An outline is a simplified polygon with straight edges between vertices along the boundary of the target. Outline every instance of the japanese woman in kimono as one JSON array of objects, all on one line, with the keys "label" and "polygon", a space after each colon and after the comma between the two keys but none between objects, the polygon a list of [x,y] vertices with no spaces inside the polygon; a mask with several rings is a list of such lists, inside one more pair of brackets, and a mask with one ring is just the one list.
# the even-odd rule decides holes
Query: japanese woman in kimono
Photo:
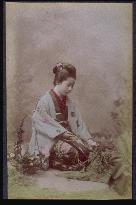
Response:
[{"label": "japanese woman in kimono", "polygon": [[[29,154],[36,155],[41,153],[48,159],[49,163],[48,169],[49,167],[61,170],[81,170],[85,166],[93,147],[96,147],[97,145],[88,131],[79,111],[68,95],[72,90],[74,86],[76,79],[76,69],[73,65],[64,63],[58,63],[53,69],[53,73],[55,74],[54,81],[54,88],[48,91],[45,95],[41,97],[34,111],[32,118],[32,135],[29,146]],[[122,193],[125,187],[126,177],[123,173],[125,171],[121,171],[123,166],[121,162],[117,162],[115,165],[108,182],[110,186],[113,185],[115,186],[118,179],[121,181],[121,189],[119,186],[119,191]]]},{"label": "japanese woman in kimono", "polygon": [[29,147],[29,152],[32,154],[37,154],[40,152],[49,158],[50,162],[50,166],[64,170],[69,170],[79,168],[78,163],[86,161],[92,146],[96,146],[96,142],[94,142],[82,118],[80,113],[75,105],[67,95],[72,91],[76,80],[76,69],[73,65],[64,63],[58,63],[53,69],[53,73],[55,74],[54,81],[54,88],[49,91],[43,96],[40,99],[33,114],[32,119],[32,135]]}]

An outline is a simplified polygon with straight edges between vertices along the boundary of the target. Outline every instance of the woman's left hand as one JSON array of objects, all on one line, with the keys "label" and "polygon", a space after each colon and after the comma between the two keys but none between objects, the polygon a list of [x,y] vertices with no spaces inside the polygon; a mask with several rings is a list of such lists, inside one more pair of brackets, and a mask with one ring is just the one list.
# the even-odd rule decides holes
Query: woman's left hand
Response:
[{"label": "woman's left hand", "polygon": [[89,139],[88,138],[87,143],[89,147],[94,147],[95,146],[96,148],[97,144],[97,143],[91,139]]}]

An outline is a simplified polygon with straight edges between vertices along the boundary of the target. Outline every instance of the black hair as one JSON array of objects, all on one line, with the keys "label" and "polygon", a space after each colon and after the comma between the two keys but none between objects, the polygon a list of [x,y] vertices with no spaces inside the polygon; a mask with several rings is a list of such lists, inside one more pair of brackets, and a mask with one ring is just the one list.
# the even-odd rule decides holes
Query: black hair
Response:
[{"label": "black hair", "polygon": [[57,63],[57,65],[53,68],[53,72],[55,75],[54,80],[53,84],[54,83],[55,86],[57,83],[60,83],[67,79],[68,77],[72,77],[72,78],[76,79],[76,69],[72,64],[64,63]]}]

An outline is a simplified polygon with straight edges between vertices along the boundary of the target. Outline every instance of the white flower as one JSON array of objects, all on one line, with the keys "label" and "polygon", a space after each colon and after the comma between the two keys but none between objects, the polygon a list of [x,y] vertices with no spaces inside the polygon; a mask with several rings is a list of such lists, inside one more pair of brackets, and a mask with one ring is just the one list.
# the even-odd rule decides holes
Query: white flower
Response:
[{"label": "white flower", "polygon": [[10,155],[10,158],[14,158],[15,156],[15,154],[14,153],[10,153],[9,157]]}]

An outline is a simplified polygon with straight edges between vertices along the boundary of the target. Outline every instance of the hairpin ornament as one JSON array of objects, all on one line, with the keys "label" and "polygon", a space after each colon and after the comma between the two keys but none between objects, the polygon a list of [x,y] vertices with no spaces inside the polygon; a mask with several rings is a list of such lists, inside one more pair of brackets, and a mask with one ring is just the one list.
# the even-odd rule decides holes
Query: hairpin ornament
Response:
[{"label": "hairpin ornament", "polygon": [[59,63],[56,65],[58,69],[58,71],[62,71],[63,70],[63,66],[62,63]]}]

